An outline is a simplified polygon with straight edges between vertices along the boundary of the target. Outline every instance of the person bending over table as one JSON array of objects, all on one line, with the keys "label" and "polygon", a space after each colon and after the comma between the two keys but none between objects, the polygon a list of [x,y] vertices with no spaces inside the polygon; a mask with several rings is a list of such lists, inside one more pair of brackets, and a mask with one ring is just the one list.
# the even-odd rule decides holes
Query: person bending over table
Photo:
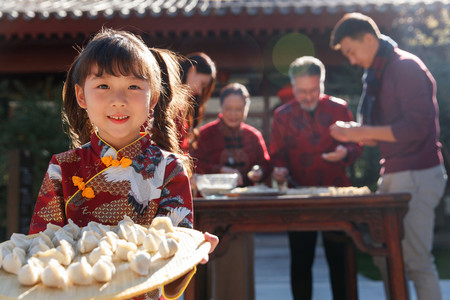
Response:
[{"label": "person bending over table", "polygon": [[[290,64],[289,75],[293,89],[294,99],[276,109],[274,114],[270,144],[270,154],[272,163],[274,167],[273,178],[280,183],[285,182],[288,175],[290,180],[301,186],[350,186],[350,181],[346,174],[346,170],[360,155],[363,149],[356,143],[339,143],[330,136],[329,127],[337,120],[353,121],[353,117],[344,100],[332,97],[324,94],[325,67],[321,61],[311,56],[305,56],[296,59]],[[317,237],[317,232],[288,232],[291,255],[291,286],[294,299],[305,299],[310,300],[312,296],[312,267]],[[353,247],[343,232],[322,232],[322,236],[329,269],[334,300],[348,299],[349,292],[346,274],[347,259],[346,252],[347,247]]]},{"label": "person bending over table", "polygon": [[[403,258],[407,275],[414,283],[417,299],[442,299],[438,275],[432,253],[435,210],[443,194],[447,179],[439,139],[439,113],[436,95],[436,83],[431,73],[420,59],[412,54],[398,48],[396,43],[388,37],[381,34],[375,22],[369,17],[359,13],[348,13],[338,22],[332,32],[330,44],[333,49],[341,51],[349,60],[351,64],[363,67],[365,71],[363,78],[364,88],[358,111],[358,123],[338,122],[332,126],[331,136],[341,141],[350,141],[361,142],[367,145],[378,145],[382,156],[380,176],[377,192],[387,193],[408,192],[412,195],[409,205],[409,209],[404,219],[404,237],[402,241]],[[382,257],[373,259],[379,268],[386,283],[387,275],[385,261]],[[387,292],[388,284],[384,285]]]}]

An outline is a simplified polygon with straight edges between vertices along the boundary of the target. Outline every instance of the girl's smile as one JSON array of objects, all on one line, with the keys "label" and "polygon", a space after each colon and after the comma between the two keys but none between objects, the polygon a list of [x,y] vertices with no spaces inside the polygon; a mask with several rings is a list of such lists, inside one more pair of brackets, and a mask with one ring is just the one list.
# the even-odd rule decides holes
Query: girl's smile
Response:
[{"label": "girl's smile", "polygon": [[81,108],[85,108],[91,121],[97,129],[99,136],[106,142],[115,148],[120,149],[136,140],[140,135],[141,126],[147,121],[149,113],[151,107],[150,102],[150,86],[148,81],[134,76],[115,76],[107,74],[96,75],[98,71],[94,67],[91,73],[86,79],[83,87],[77,85],[76,90],[77,100]]}]

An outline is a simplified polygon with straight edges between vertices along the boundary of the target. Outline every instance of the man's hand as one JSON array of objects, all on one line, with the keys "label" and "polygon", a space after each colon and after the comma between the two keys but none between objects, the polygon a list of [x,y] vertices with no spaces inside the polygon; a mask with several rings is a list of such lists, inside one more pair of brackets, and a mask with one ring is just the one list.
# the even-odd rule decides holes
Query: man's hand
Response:
[{"label": "man's hand", "polygon": [[287,168],[285,167],[275,167],[272,173],[273,178],[279,183],[282,182],[286,181],[286,174],[287,176],[289,172]]},{"label": "man's hand", "polygon": [[335,150],[334,152],[324,153],[322,154],[322,158],[327,161],[332,162],[337,162],[342,160],[346,157],[348,153],[348,149],[344,146],[342,145],[338,145]]}]

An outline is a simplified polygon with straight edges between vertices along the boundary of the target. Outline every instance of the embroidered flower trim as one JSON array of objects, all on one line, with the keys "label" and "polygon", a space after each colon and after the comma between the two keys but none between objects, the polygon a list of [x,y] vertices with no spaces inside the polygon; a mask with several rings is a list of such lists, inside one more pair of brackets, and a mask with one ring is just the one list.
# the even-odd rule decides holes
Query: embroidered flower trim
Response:
[{"label": "embroidered flower trim", "polygon": [[[78,187],[79,190],[82,190],[82,196],[86,198],[91,199],[95,197],[95,193],[91,187],[86,187],[86,183],[83,180],[83,178],[77,176],[73,176],[72,179],[73,184]],[[124,157],[121,160],[113,159],[112,156],[106,156],[101,158],[101,160],[106,167],[108,168],[112,166],[117,167],[117,166],[121,166],[124,168],[129,166],[132,164],[132,160],[128,158]]]},{"label": "embroidered flower trim", "polygon": [[83,197],[91,199],[95,197],[95,195],[93,189],[90,187],[86,187],[84,182],[83,179],[77,176],[73,176],[72,179],[73,184],[78,187],[79,190],[82,190],[82,195]]},{"label": "embroidered flower trim", "polygon": [[114,167],[121,166],[124,168],[129,166],[132,164],[132,160],[128,158],[124,157],[122,157],[122,159],[120,161],[116,159],[113,159],[112,156],[104,156],[106,157],[102,157],[101,160],[107,167],[114,166]]}]

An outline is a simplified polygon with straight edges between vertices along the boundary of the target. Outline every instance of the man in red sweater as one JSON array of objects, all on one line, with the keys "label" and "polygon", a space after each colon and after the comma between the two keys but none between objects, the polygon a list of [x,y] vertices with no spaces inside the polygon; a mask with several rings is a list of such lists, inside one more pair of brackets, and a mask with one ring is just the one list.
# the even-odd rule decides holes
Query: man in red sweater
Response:
[{"label": "man in red sweater", "polygon": [[[346,174],[346,168],[350,165],[360,156],[362,149],[357,143],[340,143],[331,137],[329,127],[338,120],[353,121],[353,117],[344,100],[324,95],[325,68],[321,61],[313,57],[306,56],[296,59],[290,66],[289,73],[295,98],[278,108],[274,114],[270,145],[270,154],[272,163],[274,167],[273,176],[276,181],[280,183],[286,181],[286,176],[290,176],[296,183],[302,186],[349,186],[350,182]],[[313,263],[317,232],[289,232],[289,236],[291,255],[291,282],[294,299],[311,299],[312,291],[312,279],[311,268]],[[322,232],[326,255],[329,266],[332,287],[335,300],[348,299],[347,281],[345,268],[346,264],[344,234],[337,232]]]}]

